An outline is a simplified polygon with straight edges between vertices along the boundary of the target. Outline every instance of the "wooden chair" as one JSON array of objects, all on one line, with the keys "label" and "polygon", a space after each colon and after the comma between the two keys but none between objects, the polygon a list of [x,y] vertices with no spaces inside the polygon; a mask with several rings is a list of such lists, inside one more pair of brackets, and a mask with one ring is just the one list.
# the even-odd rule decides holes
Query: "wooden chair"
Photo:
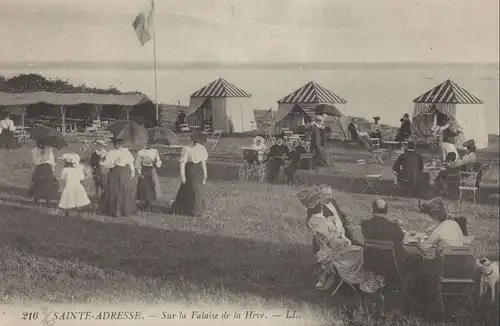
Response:
[{"label": "wooden chair", "polygon": [[211,144],[210,150],[213,152],[216,149],[220,139],[222,132],[222,130],[218,129],[220,130],[214,130],[214,132],[212,134],[208,140],[207,138],[207,143]]},{"label": "wooden chair", "polygon": [[364,248],[364,263],[367,268],[376,274],[384,277],[386,285],[388,285],[394,288],[401,290],[402,295],[408,288],[410,278],[401,273],[395,251],[393,242],[373,239],[365,239]]},{"label": "wooden chair", "polygon": [[388,151],[388,149],[382,149],[380,145],[380,139],[378,138],[370,138],[370,144],[372,149],[371,154],[371,156],[369,160],[369,163],[376,163],[385,164],[384,156]]},{"label": "wooden chair", "polygon": [[441,270],[440,275],[438,278],[438,299],[442,313],[445,313],[444,300],[444,296],[463,297],[463,296],[467,297],[472,309],[474,308],[474,303],[472,295],[472,288],[475,283],[475,272],[476,260],[471,249],[460,247],[447,247],[441,253]]}]

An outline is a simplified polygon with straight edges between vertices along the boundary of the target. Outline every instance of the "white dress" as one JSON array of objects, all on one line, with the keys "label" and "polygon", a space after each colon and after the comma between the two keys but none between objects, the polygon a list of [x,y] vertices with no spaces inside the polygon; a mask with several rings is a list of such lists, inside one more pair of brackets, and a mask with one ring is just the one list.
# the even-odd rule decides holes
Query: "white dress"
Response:
[{"label": "white dress", "polygon": [[83,207],[88,205],[91,203],[89,198],[81,182],[85,179],[83,168],[80,164],[79,166],[75,167],[66,167],[62,170],[61,175],[61,179],[64,183],[64,186],[59,204],[60,209],[70,209]]}]

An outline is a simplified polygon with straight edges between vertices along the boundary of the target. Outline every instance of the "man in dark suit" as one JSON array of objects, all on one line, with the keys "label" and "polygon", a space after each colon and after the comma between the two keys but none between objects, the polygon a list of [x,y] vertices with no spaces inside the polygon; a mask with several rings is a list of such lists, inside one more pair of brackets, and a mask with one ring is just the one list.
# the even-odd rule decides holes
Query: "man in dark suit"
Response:
[{"label": "man in dark suit", "polygon": [[401,125],[399,129],[395,140],[400,142],[410,138],[412,131],[411,122],[409,118],[409,116],[406,112],[401,120]]},{"label": "man in dark suit", "polygon": [[[394,251],[399,270],[405,273],[414,272],[415,272],[420,268],[419,263],[422,263],[422,255],[416,256],[407,252],[403,244],[405,233],[397,222],[390,220],[385,216],[388,211],[388,206],[385,201],[381,199],[377,199],[372,203],[373,217],[369,220],[365,220],[361,222],[361,226],[363,237],[367,239],[386,241],[392,242],[394,246]],[[374,266],[380,263],[375,256],[371,258],[366,263],[370,269],[380,270],[384,266]]]},{"label": "man in dark suit", "polygon": [[412,195],[417,195],[418,197],[425,198],[429,187],[429,174],[423,172],[424,165],[422,156],[416,152],[416,145],[414,141],[409,141],[404,153],[399,156],[393,166],[393,170],[397,177],[398,183],[402,188],[409,189]]},{"label": "man in dark suit", "polygon": [[352,119],[348,126],[348,130],[350,135],[350,139],[353,141],[358,141],[359,139],[358,131],[357,120],[356,119]]}]

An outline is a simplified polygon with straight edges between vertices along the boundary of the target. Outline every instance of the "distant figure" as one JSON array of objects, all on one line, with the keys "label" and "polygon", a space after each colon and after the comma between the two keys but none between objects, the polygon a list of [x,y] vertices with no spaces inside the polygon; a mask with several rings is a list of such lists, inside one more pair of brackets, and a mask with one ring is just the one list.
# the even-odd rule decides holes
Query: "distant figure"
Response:
[{"label": "distant figure", "polygon": [[137,154],[135,165],[138,177],[136,196],[136,200],[144,202],[147,209],[151,210],[151,204],[157,200],[162,196],[159,179],[156,169],[161,167],[162,163],[158,149],[152,148],[148,144],[144,149],[140,150]]},{"label": "distant figure", "polygon": [[405,113],[403,117],[400,121],[401,121],[401,125],[396,136],[395,142],[396,141],[397,141],[401,142],[409,139],[411,136],[412,131],[411,126],[411,122],[407,113]]},{"label": "distant figure", "polygon": [[264,138],[260,136],[256,136],[253,140],[252,143],[253,141],[251,148],[258,152],[258,161],[261,162],[263,161],[265,152],[266,152],[267,148]]},{"label": "distant figure", "polygon": [[94,185],[96,192],[97,197],[99,198],[103,189],[104,189],[105,185],[102,168],[100,163],[104,161],[107,154],[106,146],[107,146],[106,142],[101,140],[96,141],[97,146],[96,150],[92,154],[90,160],[90,165],[92,169],[93,179]]},{"label": "distant figure", "polygon": [[358,141],[359,139],[358,130],[357,119],[353,118],[349,124],[348,126],[348,130],[350,135],[350,139],[354,141]]},{"label": "distant figure", "polygon": [[129,149],[125,147],[125,141],[122,139],[113,139],[114,148],[108,152],[104,161],[100,163],[102,167],[109,169],[106,185],[101,196],[100,207],[101,212],[108,216],[117,217],[129,216],[137,211],[135,196],[134,182],[135,172],[134,159]]},{"label": "distant figure", "polygon": [[180,110],[175,123],[175,128],[176,132],[181,132],[182,125],[185,124],[186,124],[186,115],[184,111],[182,110]]},{"label": "distant figure", "polygon": [[9,149],[14,149],[18,147],[18,143],[16,138],[15,137],[15,132],[16,128],[14,123],[10,118],[10,114],[7,114],[0,122],[0,148]]},{"label": "distant figure", "polygon": [[38,140],[36,146],[31,151],[31,157],[35,166],[28,194],[28,198],[33,198],[35,204],[38,204],[40,200],[44,200],[48,204],[53,200],[57,199],[59,184],[54,174],[56,164],[53,149],[45,146],[45,142],[42,140]]},{"label": "distant figure", "polygon": [[65,163],[63,170],[62,170],[60,179],[62,180],[64,184],[63,189],[59,203],[60,208],[65,211],[65,216],[67,217],[70,211],[79,209],[89,205],[91,202],[86,192],[82,183],[85,178],[83,168],[80,164],[80,155],[73,153],[65,153],[61,158]]},{"label": "distant figure", "polygon": [[372,125],[370,135],[371,138],[376,138],[381,139],[382,137],[382,128],[380,124],[379,123],[380,117],[376,116],[377,117],[373,117],[374,122]]},{"label": "distant figure", "polygon": [[476,163],[477,159],[476,154],[476,148],[475,141],[473,139],[466,141],[463,145],[466,149],[466,153],[461,159],[457,159],[453,164],[453,166],[458,167],[460,167]]},{"label": "distant figure", "polygon": [[370,149],[371,147],[369,140],[370,135],[366,132],[363,132],[359,130],[358,124],[358,120],[354,118],[353,118],[348,126],[348,130],[350,134],[351,140],[356,141],[357,144],[362,144],[365,148]]},{"label": "distant figure", "polygon": [[275,182],[279,175],[281,167],[285,165],[285,161],[289,158],[289,148],[284,143],[283,135],[278,136],[274,145],[270,147],[268,155],[267,165],[268,171],[268,178],[270,182]]},{"label": "distant figure", "polygon": [[326,145],[327,135],[324,122],[325,121],[325,117],[321,115],[317,115],[313,118],[311,135],[310,152],[315,155],[313,157],[313,164],[315,169],[318,166],[329,167],[331,164],[331,159],[326,149]]},{"label": "distant figure", "polygon": [[404,153],[399,156],[393,166],[393,171],[397,176],[398,184],[401,186],[410,190],[412,194],[420,197],[424,197],[428,187],[429,179],[429,175],[423,172],[424,165],[422,156],[416,152],[415,142],[409,141]]},{"label": "distant figure", "polygon": [[204,208],[204,187],[207,177],[207,167],[206,163],[208,159],[208,153],[204,145],[206,138],[204,134],[196,130],[191,137],[192,145],[183,148],[179,161],[180,165],[181,185],[178,191],[174,202],[172,208],[173,213],[188,216],[199,217],[203,214]]}]

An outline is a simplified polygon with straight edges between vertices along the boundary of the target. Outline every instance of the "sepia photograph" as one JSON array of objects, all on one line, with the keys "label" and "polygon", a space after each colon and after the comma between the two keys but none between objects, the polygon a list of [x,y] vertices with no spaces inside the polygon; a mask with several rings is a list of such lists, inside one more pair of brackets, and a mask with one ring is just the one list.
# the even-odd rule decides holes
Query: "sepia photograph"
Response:
[{"label": "sepia photograph", "polygon": [[0,279],[0,326],[187,325],[385,326],[412,325],[499,325],[499,183],[500,5],[498,0],[377,0],[82,0],[0,0]]}]

